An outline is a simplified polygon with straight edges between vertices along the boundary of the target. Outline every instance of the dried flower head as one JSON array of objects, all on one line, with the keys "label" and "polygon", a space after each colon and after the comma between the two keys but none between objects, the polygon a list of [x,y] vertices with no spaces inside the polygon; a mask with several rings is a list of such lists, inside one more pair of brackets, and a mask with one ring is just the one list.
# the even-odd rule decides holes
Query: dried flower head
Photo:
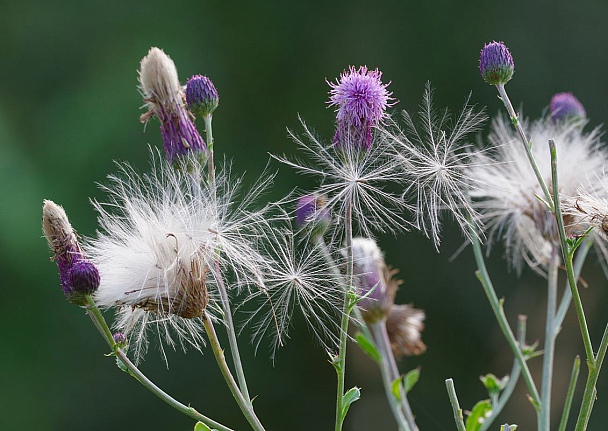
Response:
[{"label": "dried flower head", "polygon": [[[176,169],[167,161],[155,159],[152,174],[140,175],[128,166],[122,166],[120,174],[110,177],[110,185],[104,188],[109,195],[109,202],[105,204],[95,203],[102,231],[97,238],[87,241],[86,250],[102,275],[102,282],[95,296],[98,306],[118,308],[118,318],[115,327],[129,338],[129,344],[135,347],[135,359],[140,359],[147,347],[147,331],[149,326],[157,326],[159,338],[164,339],[169,346],[174,346],[176,337],[183,347],[188,344],[199,350],[203,343],[200,315],[207,312],[207,303],[213,300],[213,285],[228,277],[236,278],[240,285],[259,284],[262,278],[259,267],[263,260],[255,247],[262,225],[266,223],[261,212],[249,212],[247,205],[252,201],[244,200],[243,206],[234,204],[238,184],[229,178],[228,170],[219,172],[212,186],[201,181],[203,168],[193,157],[182,161],[190,170]],[[267,183],[249,193],[248,198],[255,199]]]},{"label": "dried flower head", "polygon": [[[525,262],[534,269],[542,273],[551,256],[553,250],[559,243],[554,216],[537,197],[543,195],[518,136],[507,119],[499,116],[493,123],[489,139],[495,147],[492,154],[480,154],[470,172],[471,176],[487,187],[475,189],[471,193],[488,229],[487,238],[501,238],[505,241],[510,262],[519,272]],[[601,146],[598,129],[586,134],[575,123],[556,124],[549,118],[542,118],[533,122],[523,121],[533,144],[532,150],[541,174],[547,184],[551,184],[551,171],[549,150],[546,144],[550,138],[555,140],[559,158],[558,168],[559,194],[564,197],[576,197],[583,191],[591,192],[598,187],[588,180],[601,175],[608,160],[608,152]],[[569,232],[576,224],[576,220],[566,215],[564,222]]]},{"label": "dried flower head", "polygon": [[404,356],[419,355],[426,351],[426,347],[421,338],[421,333],[424,329],[425,311],[414,308],[410,305],[401,304],[392,306],[386,321],[386,326],[392,350],[397,358]]},{"label": "dried flower head", "polygon": [[186,99],[189,111],[202,118],[212,114],[219,105],[219,95],[213,83],[208,77],[200,75],[196,75],[187,80],[186,91]]},{"label": "dried flower head", "polygon": [[386,115],[386,108],[393,105],[392,92],[387,91],[387,86],[391,83],[385,84],[381,81],[382,72],[377,69],[369,71],[366,66],[362,66],[357,69],[352,65],[348,72],[344,71],[336,83],[328,82],[331,88],[329,106],[337,106],[337,127],[333,142],[335,148],[341,148],[345,146],[353,146],[358,149],[369,150],[372,145],[372,127],[376,127]]},{"label": "dried flower head", "polygon": [[184,100],[185,96],[177,75],[177,70],[173,61],[159,48],[151,48],[148,54],[142,59],[139,74],[140,88],[148,111],[141,116],[141,121],[146,122],[153,116],[157,117],[161,124],[161,132],[167,159],[173,163],[177,158],[190,154],[195,154],[200,158],[206,154],[206,144],[196,129],[185,106]]},{"label": "dried flower head", "polygon": [[550,111],[551,117],[555,122],[564,121],[586,121],[586,112],[584,107],[582,104],[572,93],[568,92],[569,93],[558,93],[553,96],[550,103]]},{"label": "dried flower head", "polygon": [[514,73],[514,64],[512,56],[508,49],[503,42],[498,42],[494,41],[485,45],[480,53],[479,66],[480,73],[485,82],[494,85],[504,85],[511,79]]}]

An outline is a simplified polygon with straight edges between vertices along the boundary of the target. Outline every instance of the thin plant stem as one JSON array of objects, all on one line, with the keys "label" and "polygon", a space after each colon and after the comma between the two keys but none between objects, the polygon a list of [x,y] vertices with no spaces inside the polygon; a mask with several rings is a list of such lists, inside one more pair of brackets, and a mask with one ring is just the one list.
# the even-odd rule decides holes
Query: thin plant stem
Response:
[{"label": "thin plant stem", "polygon": [[559,262],[556,247],[553,246],[548,270],[547,287],[547,311],[545,331],[545,340],[543,352],[542,380],[541,385],[541,416],[540,414],[541,426],[539,431],[550,431],[551,394],[555,351],[555,345],[557,333],[555,330],[555,318],[557,303],[557,295],[558,273]]},{"label": "thin plant stem", "polygon": [[264,428],[255,414],[251,405],[241,393],[237,383],[232,375],[225,359],[224,352],[220,345],[213,325],[208,315],[204,312],[201,318],[217,363],[224,378],[232,394],[243,414],[253,429],[257,431],[264,431]]},{"label": "thin plant stem", "polygon": [[504,312],[502,301],[499,301],[495,291],[485,264],[483,254],[479,240],[476,235],[472,235],[471,240],[478,269],[476,274],[487,296],[498,323],[521,368],[522,374],[528,388],[534,407],[538,414],[541,402],[539,394],[520,346],[515,338]]},{"label": "thin plant stem", "polygon": [[351,300],[351,294],[353,286],[353,278],[354,264],[352,250],[352,203],[347,200],[345,215],[345,246],[347,262],[346,275],[346,285],[344,291],[344,303],[342,313],[340,335],[340,341],[338,353],[338,357],[334,364],[337,372],[337,387],[336,412],[335,431],[341,431],[343,424],[344,394],[345,380],[346,352],[348,336],[347,334],[350,315],[352,309]]},{"label": "thin plant stem", "polygon": [[206,139],[208,158],[207,162],[208,164],[208,169],[209,181],[211,185],[215,180],[214,152],[214,140],[212,130],[212,114],[208,114],[203,117],[205,127]]},{"label": "thin plant stem", "polygon": [[574,396],[574,392],[580,371],[580,356],[577,355],[574,361],[569,385],[559,426],[558,431],[566,431],[566,428]]},{"label": "thin plant stem", "polygon": [[581,407],[577,421],[575,431],[582,431],[586,430],[596,396],[596,385],[602,365],[604,360],[608,346],[608,325],[606,325],[599,348],[598,352],[593,361],[593,365],[590,369],[583,396]]},{"label": "thin plant stem", "polygon": [[554,140],[550,139],[549,143],[551,159],[552,184],[554,199],[554,207],[555,215],[558,227],[558,233],[560,238],[562,253],[570,288],[575,307],[586,354],[587,362],[590,369],[594,359],[593,349],[580,295],[578,291],[577,285],[572,263],[572,254],[569,246],[567,242],[559,197],[559,188],[557,170],[557,152]]},{"label": "thin plant stem", "polygon": [[[490,416],[486,418],[480,428],[480,431],[485,431],[489,429],[496,417],[500,414],[513,393],[519,379],[521,373],[521,369],[517,360],[518,359],[514,359],[512,369],[509,375],[509,380],[506,386],[499,396],[498,401],[492,403],[492,411]],[[526,329],[527,317],[523,315],[518,316],[517,336],[518,342],[520,346],[525,344]]]},{"label": "thin plant stem", "polygon": [[101,312],[89,294],[86,298],[87,302],[86,309],[87,313],[102,336],[108,345],[113,351],[115,356],[119,359],[129,374],[155,395],[170,406],[182,413],[219,431],[233,431],[232,429],[201,414],[192,407],[184,405],[166,393],[156,385],[138,369],[136,365],[132,363],[124,351],[117,346],[113,339],[112,334]]},{"label": "thin plant stem", "polygon": [[544,198],[551,211],[553,209],[552,198],[546,183],[539,169],[531,150],[532,144],[528,139],[515,111],[507,94],[505,89],[504,84],[496,84],[500,96],[513,124],[518,132],[525,149],[527,157],[533,170],[544,195]]},{"label": "thin plant stem", "polygon": [[[578,280],[582,271],[583,266],[589,251],[590,251],[592,244],[592,238],[587,237],[577,249],[573,266],[576,280]],[[561,302],[555,317],[554,325],[556,334],[560,332],[563,321],[571,303],[572,295],[570,288],[567,284],[564,290]]]},{"label": "thin plant stem", "polygon": [[449,398],[451,403],[455,421],[458,431],[467,431],[463,420],[463,414],[462,410],[459,405],[458,399],[455,390],[453,380],[450,378],[445,381]]},{"label": "thin plant stem", "polygon": [[[392,354],[392,350],[389,354],[390,344],[386,344],[387,338],[385,321],[381,320],[370,325],[376,341],[376,345],[380,351],[381,359],[380,367],[387,399],[401,431],[413,431],[404,414],[399,403],[393,393],[392,386],[394,380],[392,371],[390,368],[388,356]],[[400,397],[403,398],[406,394],[401,386],[400,389]]]}]

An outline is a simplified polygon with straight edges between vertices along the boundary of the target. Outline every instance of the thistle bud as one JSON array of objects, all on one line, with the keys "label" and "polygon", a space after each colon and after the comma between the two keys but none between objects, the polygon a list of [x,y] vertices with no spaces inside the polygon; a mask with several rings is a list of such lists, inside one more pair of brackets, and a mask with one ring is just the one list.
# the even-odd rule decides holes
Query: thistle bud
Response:
[{"label": "thistle bud", "polygon": [[179,81],[175,64],[161,49],[151,48],[147,56],[142,59],[139,74],[141,88],[148,111],[140,117],[142,122],[147,122],[150,117],[156,116],[161,124],[161,133],[167,158],[170,162],[174,162],[179,157],[191,154],[203,157],[206,153],[206,145],[191,119],[184,103],[185,96]]},{"label": "thistle bud", "polygon": [[126,346],[127,340],[126,336],[121,332],[115,332],[112,337],[114,342],[119,348],[123,348]]},{"label": "thistle bud", "polygon": [[187,80],[186,91],[186,99],[189,110],[194,114],[202,118],[212,114],[219,104],[219,95],[213,83],[208,77],[200,75],[196,75]]},{"label": "thistle bud", "polygon": [[54,254],[52,260],[56,260],[58,268],[62,289],[68,300],[74,292],[70,284],[70,269],[83,258],[82,252],[78,242],[76,233],[72,227],[63,208],[49,200],[44,200],[42,224],[44,234],[51,249]]},{"label": "thistle bud", "polygon": [[98,289],[100,282],[100,276],[97,267],[91,262],[85,260],[81,260],[72,265],[69,272],[69,283],[73,293],[76,293],[84,295],[89,295],[93,293]]},{"label": "thistle bud", "polygon": [[485,82],[494,85],[504,85],[511,79],[514,73],[514,63],[510,52],[503,42],[498,42],[494,41],[485,45],[480,54],[479,65],[479,70],[481,75]]},{"label": "thistle bud", "polygon": [[584,107],[578,99],[571,93],[567,92],[568,93],[558,93],[553,96],[550,103],[550,113],[551,117],[554,122],[579,121],[586,121],[586,112]]},{"label": "thistle bud", "polygon": [[331,214],[326,206],[327,200],[326,196],[317,194],[313,194],[302,196],[298,201],[296,208],[296,224],[298,228],[311,227],[313,236],[320,236],[324,234],[331,222]]}]

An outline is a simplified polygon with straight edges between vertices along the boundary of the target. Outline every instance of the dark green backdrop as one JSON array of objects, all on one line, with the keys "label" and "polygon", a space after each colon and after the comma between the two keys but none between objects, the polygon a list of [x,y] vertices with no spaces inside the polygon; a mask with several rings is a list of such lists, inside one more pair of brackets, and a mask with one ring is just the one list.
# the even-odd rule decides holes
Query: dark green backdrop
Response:
[{"label": "dark green backdrop", "polygon": [[[137,65],[150,46],[160,46],[175,59],[182,80],[198,72],[212,77],[222,97],[214,122],[217,151],[234,160],[234,169],[252,178],[264,168],[270,153],[293,153],[295,148],[286,135],[286,126],[298,130],[298,112],[325,137],[332,137],[333,111],[326,109],[327,83],[351,64],[380,68],[399,102],[395,109],[416,110],[427,79],[435,85],[437,105],[458,109],[468,93],[493,116],[501,108],[494,89],[480,81],[477,70],[478,53],[484,42],[503,39],[511,49],[516,63],[515,79],[507,87],[516,106],[525,101],[526,114],[538,116],[556,91],[573,91],[586,106],[593,127],[607,121],[608,5],[604,0],[558,1],[326,1],[209,2],[197,1],[2,1],[0,21],[0,284],[0,430],[188,430],[193,422],[162,404],[103,356],[107,349],[83,311],[65,301],[39,225],[43,198],[62,203],[80,234],[93,235],[97,226],[89,197],[103,197],[94,184],[115,170],[112,160],[125,160],[145,170],[148,162],[147,145],[161,146],[157,124],[151,123],[145,131],[138,119],[142,102],[136,88]],[[452,263],[448,258],[463,242],[456,229],[447,229],[441,255],[437,255],[430,243],[415,233],[381,240],[388,262],[400,268],[405,284],[398,296],[399,302],[411,302],[427,311],[426,354],[401,364],[405,370],[422,365],[422,377],[410,398],[422,431],[455,429],[443,381],[453,376],[463,408],[469,408],[485,394],[477,376],[490,372],[502,375],[509,371],[512,359],[473,273],[470,250],[466,250]],[[312,343],[308,333],[297,321],[293,336],[273,367],[264,351],[255,353],[243,342],[244,359],[258,411],[268,430],[330,430],[333,423],[334,374],[323,351]],[[171,353],[168,371],[153,348],[142,368],[168,392],[232,427],[246,429],[210,355]],[[543,282],[529,272],[518,278],[506,271],[498,247],[488,262],[512,323],[518,313],[529,314],[529,342],[539,338],[544,324]],[[346,425],[347,430],[395,429],[373,364],[353,348],[348,371],[349,384],[362,386],[363,399],[353,406]],[[592,288],[582,292],[596,345],[606,320],[607,284],[592,262],[584,275]],[[558,343],[556,393],[562,393],[574,354],[583,354],[575,320],[570,313]],[[533,413],[522,386],[501,420],[521,423],[522,429],[534,429]],[[600,396],[589,430],[604,430],[608,417],[606,369],[600,379]],[[282,167],[274,198],[306,182]],[[561,397],[557,397],[555,413],[560,414]]]}]

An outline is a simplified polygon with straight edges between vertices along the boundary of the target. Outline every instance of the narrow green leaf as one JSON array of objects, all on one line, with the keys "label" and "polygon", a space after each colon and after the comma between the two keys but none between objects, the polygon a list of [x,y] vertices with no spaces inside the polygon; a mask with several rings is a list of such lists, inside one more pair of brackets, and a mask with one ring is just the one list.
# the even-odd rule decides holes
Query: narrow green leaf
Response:
[{"label": "narrow green leaf", "polygon": [[401,400],[400,387],[402,383],[404,390],[405,394],[409,393],[417,382],[418,382],[420,374],[420,367],[411,370],[403,376],[401,376],[393,381],[391,385],[391,391],[394,397],[399,401]]},{"label": "narrow green leaf", "polygon": [[349,408],[352,403],[356,401],[360,398],[360,389],[357,387],[353,387],[346,392],[343,397],[341,417],[341,421],[344,421]]},{"label": "narrow green leaf", "polygon": [[382,359],[380,353],[371,339],[368,338],[365,334],[361,332],[357,332],[355,335],[355,339],[360,348],[373,360],[378,363],[380,363]]},{"label": "narrow green leaf", "polygon": [[479,431],[483,423],[488,416],[492,410],[492,406],[489,400],[482,400],[477,403],[473,408],[471,412],[466,421],[466,431]]},{"label": "narrow green leaf", "polygon": [[202,422],[201,423],[200,421],[195,424],[194,431],[212,431],[212,429]]}]

